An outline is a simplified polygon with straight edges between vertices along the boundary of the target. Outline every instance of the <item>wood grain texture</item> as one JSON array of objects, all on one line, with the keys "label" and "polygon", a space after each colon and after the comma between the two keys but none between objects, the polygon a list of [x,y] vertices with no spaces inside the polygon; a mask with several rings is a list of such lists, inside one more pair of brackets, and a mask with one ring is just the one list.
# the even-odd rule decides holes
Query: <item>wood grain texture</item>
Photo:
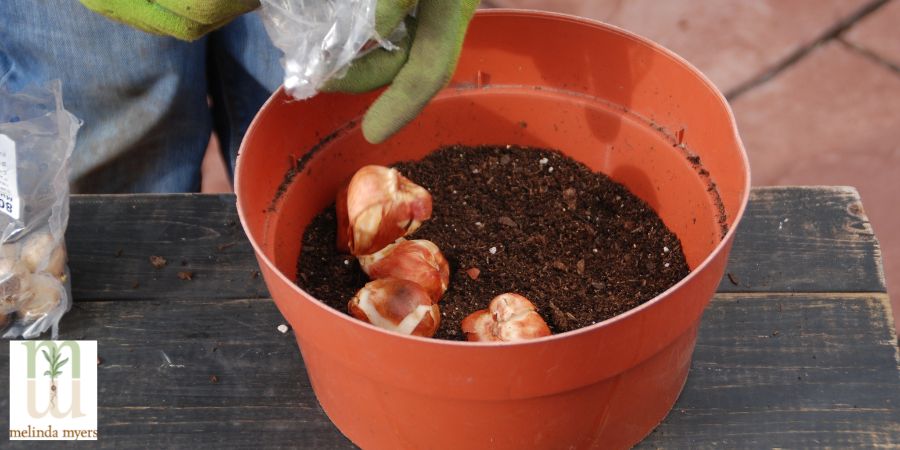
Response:
[{"label": "wood grain texture", "polygon": [[[75,299],[80,300],[97,300],[217,298],[228,299],[264,297],[268,295],[261,278],[255,278],[258,267],[251,248],[238,221],[234,195],[210,195],[174,194],[127,196],[73,196],[67,238]],[[746,216],[738,231],[727,271],[732,277],[724,277],[718,289],[723,292],[885,292],[879,245],[862,208],[858,194],[853,188],[829,187],[825,188],[758,188],[753,191]],[[148,261],[151,255],[163,256],[169,264],[158,270]],[[191,281],[179,279],[178,272],[191,273]]]},{"label": "wood grain texture", "polygon": [[[76,300],[96,300],[220,298],[228,299],[266,297],[268,291],[257,273],[258,267],[251,247],[238,220],[234,195],[171,194],[167,195],[89,196],[72,196],[71,213],[66,238],[73,283],[73,294]],[[150,256],[161,256],[168,262],[163,268],[155,268],[150,261]],[[190,281],[179,278],[179,272],[190,272]]]},{"label": "wood grain texture", "polygon": [[[61,322],[61,338],[99,340],[100,446],[108,448],[283,448],[348,448],[353,446],[333,426],[316,402],[292,333],[282,334],[275,328],[284,321],[266,293],[252,251],[237,220],[233,195],[146,195],[138,196],[74,196],[67,238],[76,304]],[[673,411],[640,448],[900,447],[900,360],[881,269],[880,250],[853,188],[767,188],[754,190],[744,223],[739,230],[726,276],[704,316],[688,382]],[[0,386],[8,385],[8,345],[0,346]],[[150,264],[150,255],[164,256],[169,263],[159,270]],[[24,442],[4,442],[4,448],[31,448]],[[8,396],[0,394],[0,411],[8,411]],[[192,281],[178,279],[179,271],[192,271]],[[0,429],[8,428],[8,416],[0,413]]]},{"label": "wood grain texture", "polygon": [[[890,324],[887,297],[883,294],[720,294],[712,301],[703,320],[689,380],[672,413],[641,446],[673,448],[733,447],[871,447],[875,445],[900,445],[900,372],[895,335]],[[63,321],[62,339],[98,339],[102,364],[98,365],[101,445],[108,448],[183,447],[345,448],[351,445],[332,425],[317,404],[291,332],[282,335],[275,327],[284,322],[271,300],[196,300],[81,302]],[[8,347],[0,345],[0,386],[8,383]],[[0,410],[7,410],[7,396],[0,396]],[[6,414],[0,414],[0,429],[6,428]]]},{"label": "wood grain texture", "polygon": [[683,393],[665,421],[641,444],[640,448],[865,448],[900,446],[900,372],[896,336],[892,325],[888,297],[884,294],[720,294],[711,303],[703,319],[690,375]]},{"label": "wood grain texture", "polygon": [[863,209],[858,192],[852,187],[773,187],[754,189],[743,221],[739,226],[727,270],[732,279],[724,277],[719,287],[720,292],[886,292],[879,245]]},{"label": "wood grain texture", "polygon": [[[276,327],[285,322],[270,299],[231,300],[193,300],[78,302],[61,325],[60,339],[98,340],[99,445],[108,448],[238,447],[339,448],[352,446],[329,421],[315,399],[292,332],[280,333]],[[2,345],[0,351],[0,385],[7,386],[9,374],[8,346]],[[8,412],[8,397],[0,394],[0,410]],[[0,413],[0,429],[8,429],[8,416]]]}]

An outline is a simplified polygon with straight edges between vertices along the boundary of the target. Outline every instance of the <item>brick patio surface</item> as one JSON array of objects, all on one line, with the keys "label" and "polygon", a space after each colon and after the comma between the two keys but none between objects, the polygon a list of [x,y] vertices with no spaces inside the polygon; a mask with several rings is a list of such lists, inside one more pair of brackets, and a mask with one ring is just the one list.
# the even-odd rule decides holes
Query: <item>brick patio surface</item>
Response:
[{"label": "brick patio surface", "polygon": [[[483,6],[540,9],[579,15],[607,22],[652,39],[683,56],[711,78],[731,101],[742,137],[750,155],[754,185],[850,185],[858,188],[883,250],[886,276],[894,307],[895,323],[900,323],[900,223],[900,215],[895,210],[900,182],[900,0],[483,0]],[[220,182],[206,187],[210,190],[228,190],[227,179],[219,178]],[[214,164],[206,165],[209,180],[215,176]]]}]

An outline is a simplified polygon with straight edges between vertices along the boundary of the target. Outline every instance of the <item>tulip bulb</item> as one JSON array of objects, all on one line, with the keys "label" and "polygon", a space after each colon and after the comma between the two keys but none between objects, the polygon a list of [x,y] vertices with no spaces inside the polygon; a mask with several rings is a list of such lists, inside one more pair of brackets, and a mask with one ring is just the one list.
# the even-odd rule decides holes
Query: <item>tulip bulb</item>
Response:
[{"label": "tulip bulb", "polygon": [[45,268],[45,271],[63,281],[65,280],[65,274],[67,258],[67,251],[64,243],[60,243],[52,252]]},{"label": "tulip bulb", "polygon": [[35,320],[49,313],[61,303],[63,292],[63,287],[57,279],[51,276],[40,274],[29,276],[29,285],[28,290],[22,293],[18,307],[19,314],[23,315],[26,321]]},{"label": "tulip bulb", "polygon": [[412,281],[420,285],[427,291],[434,302],[438,302],[443,294],[448,289],[450,275],[449,264],[437,246],[428,240],[408,240],[400,238],[396,242],[373,254],[358,257],[362,269],[371,279],[396,278]]},{"label": "tulip bulb", "polygon": [[6,299],[17,294],[20,289],[20,277],[29,273],[25,265],[17,260],[17,247],[13,244],[3,244],[0,248],[0,300]]},{"label": "tulip bulb", "polygon": [[20,300],[17,300],[28,292],[32,275],[23,262],[19,262],[9,267],[3,267],[0,271],[0,311],[5,306],[14,305]]},{"label": "tulip bulb", "polygon": [[395,169],[380,166],[370,165],[358,170],[344,189],[339,193],[336,203],[338,226],[338,248],[357,256],[375,253],[398,239],[414,232],[423,222],[431,217],[432,207],[432,198],[428,191],[404,177]]},{"label": "tulip bulb", "polygon": [[505,293],[494,298],[490,303],[488,309],[480,310],[471,314],[464,319],[461,326],[469,341],[497,341],[512,342],[533,339],[550,335],[551,333],[546,323],[537,312],[535,306],[527,299],[520,295],[512,293]]},{"label": "tulip bulb", "polygon": [[51,234],[46,232],[37,233],[29,237],[22,246],[21,260],[31,272],[47,272],[59,278],[63,277],[65,273],[66,255],[66,250],[63,242],[57,243]]},{"label": "tulip bulb", "polygon": [[36,233],[28,237],[23,244],[21,254],[21,260],[31,272],[37,271],[43,262],[47,260],[54,248],[54,240],[51,234],[44,232]]},{"label": "tulip bulb", "polygon": [[414,282],[395,278],[383,278],[368,283],[348,302],[348,310],[353,317],[381,328],[402,334],[431,337],[436,333],[440,323],[440,314],[439,307],[433,303],[426,290]]},{"label": "tulip bulb", "polygon": [[9,271],[10,268],[17,263],[19,246],[17,243],[8,243],[0,245],[0,273]]}]

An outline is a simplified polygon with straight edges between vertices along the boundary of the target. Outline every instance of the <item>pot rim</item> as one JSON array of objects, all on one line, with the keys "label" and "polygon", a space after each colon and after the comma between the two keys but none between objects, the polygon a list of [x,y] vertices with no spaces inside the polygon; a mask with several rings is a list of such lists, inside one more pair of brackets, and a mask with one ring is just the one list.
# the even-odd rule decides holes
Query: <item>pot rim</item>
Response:
[{"label": "pot rim", "polygon": [[[455,341],[400,334],[379,328],[351,317],[331,307],[299,287],[295,282],[287,278],[264,251],[247,227],[246,214],[239,198],[236,203],[240,222],[258,258],[262,259],[278,278],[302,297],[313,299],[317,307],[322,308],[337,318],[393,338],[434,345],[447,345],[457,347],[504,347],[538,345],[551,341],[571,338],[610,326],[650,308],[692,280],[718,256],[732,240],[748,204],[751,187],[751,176],[748,155],[738,132],[736,119],[730,106],[720,90],[710,81],[708,77],[681,56],[653,41],[613,25],[596,20],[562,13],[510,8],[496,8],[476,11],[479,16],[516,16],[539,17],[598,27],[619,34],[649,47],[684,67],[713,92],[716,98],[724,108],[730,120],[731,130],[740,151],[740,161],[747,175],[739,208],[727,232],[700,264],[675,284],[646,302],[621,314],[585,327],[536,339],[516,342],[481,342]],[[241,144],[235,167],[235,194],[241,191],[240,163],[245,154],[246,138]],[[260,112],[285,93],[283,85],[268,98]],[[255,117],[246,134],[254,128]]]}]

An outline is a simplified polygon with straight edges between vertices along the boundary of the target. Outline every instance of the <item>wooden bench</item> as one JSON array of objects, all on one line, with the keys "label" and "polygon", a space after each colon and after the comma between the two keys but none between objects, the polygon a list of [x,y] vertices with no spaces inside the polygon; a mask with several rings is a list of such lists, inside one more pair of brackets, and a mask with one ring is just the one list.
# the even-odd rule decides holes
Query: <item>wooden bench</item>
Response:
[{"label": "wooden bench", "polygon": [[[250,246],[236,217],[234,196],[181,195],[73,196],[67,239],[76,303],[60,324],[61,338],[99,341],[99,445],[110,448],[230,447],[289,448],[340,448],[353,446],[329,421],[315,399],[292,333],[276,329],[285,323],[267,293]],[[900,373],[897,342],[883,276],[879,247],[855,189],[842,187],[756,188],[734,246],[726,276],[704,316],[687,386],[667,419],[638,447],[845,447],[900,446]],[[8,387],[8,345],[0,346],[0,377]],[[150,256],[162,256],[168,263],[159,270],[149,263]],[[8,394],[0,391],[0,411],[8,411]],[[5,448],[25,448],[30,442],[3,442]],[[2,412],[0,428],[8,429],[8,415]]]}]

